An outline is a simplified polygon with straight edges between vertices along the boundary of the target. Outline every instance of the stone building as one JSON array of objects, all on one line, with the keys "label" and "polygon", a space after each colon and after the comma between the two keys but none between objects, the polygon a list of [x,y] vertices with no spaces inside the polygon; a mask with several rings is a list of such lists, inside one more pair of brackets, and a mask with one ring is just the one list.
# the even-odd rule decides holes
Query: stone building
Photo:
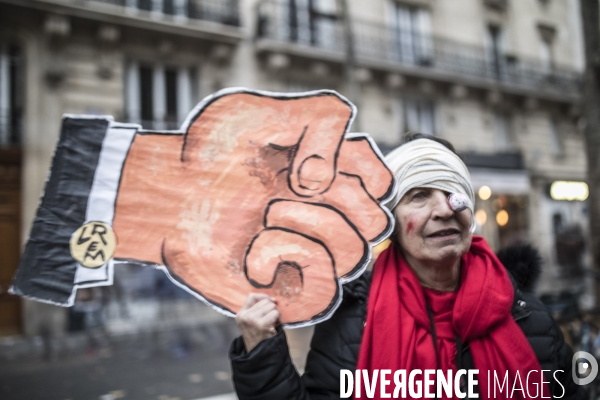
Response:
[{"label": "stone building", "polygon": [[[222,87],[235,86],[286,92],[326,88],[338,90],[356,103],[360,111],[352,130],[369,132],[385,151],[398,144],[407,130],[434,134],[451,141],[470,167],[476,192],[482,187],[477,205],[478,230],[496,249],[514,243],[531,242],[541,249],[546,264],[540,290],[561,289],[557,282],[569,284],[580,282],[557,278],[574,276],[573,268],[556,249],[580,250],[586,227],[585,202],[552,199],[549,187],[555,181],[580,182],[585,180],[584,140],[579,130],[583,52],[578,0],[162,0],[0,0],[0,207],[2,263],[0,267],[0,332],[38,333],[47,324],[59,332],[66,323],[67,311],[11,297],[5,293],[36,211],[56,143],[62,114],[109,114],[121,121],[137,122],[150,129],[174,129],[198,100]],[[138,277],[121,275],[121,282],[138,282],[136,288],[123,284],[122,290],[135,296],[148,291]],[[115,317],[113,327],[127,329],[127,321]]]}]

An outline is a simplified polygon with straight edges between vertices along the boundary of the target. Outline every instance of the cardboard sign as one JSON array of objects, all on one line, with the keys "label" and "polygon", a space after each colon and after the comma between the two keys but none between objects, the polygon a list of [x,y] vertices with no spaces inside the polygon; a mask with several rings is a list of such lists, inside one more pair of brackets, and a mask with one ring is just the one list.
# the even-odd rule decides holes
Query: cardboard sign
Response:
[{"label": "cardboard sign", "polygon": [[48,182],[11,290],[16,294],[64,306],[72,305],[77,288],[112,285],[114,268],[126,268],[126,264],[141,264],[163,269],[174,282],[226,315],[234,316],[250,292],[266,293],[277,299],[282,323],[288,326],[311,325],[329,317],[342,300],[341,285],[361,275],[370,260],[372,247],[385,239],[393,229],[393,217],[382,205],[394,193],[394,179],[369,135],[347,133],[356,112],[354,105],[334,91],[324,90],[295,94],[279,94],[235,88],[225,89],[206,98],[191,112],[180,131],[144,131],[139,125],[116,123],[109,117],[65,115]]}]

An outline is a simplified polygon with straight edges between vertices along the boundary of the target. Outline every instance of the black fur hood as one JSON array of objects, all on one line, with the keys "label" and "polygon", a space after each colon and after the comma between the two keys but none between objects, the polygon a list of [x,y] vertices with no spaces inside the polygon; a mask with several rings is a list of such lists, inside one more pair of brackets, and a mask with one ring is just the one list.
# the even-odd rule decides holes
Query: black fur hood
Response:
[{"label": "black fur hood", "polygon": [[526,292],[533,292],[538,279],[541,273],[542,267],[542,259],[537,249],[530,245],[514,245],[501,250],[497,253],[498,258],[510,273],[515,280],[519,288]]},{"label": "black fur hood", "polygon": [[[502,249],[496,255],[514,279],[519,289],[525,292],[533,292],[537,281],[541,273],[542,263],[542,259],[537,249],[530,245],[516,245]],[[362,302],[367,300],[371,281],[371,271],[366,270],[361,277],[345,285],[344,286],[344,297],[350,296]]]}]

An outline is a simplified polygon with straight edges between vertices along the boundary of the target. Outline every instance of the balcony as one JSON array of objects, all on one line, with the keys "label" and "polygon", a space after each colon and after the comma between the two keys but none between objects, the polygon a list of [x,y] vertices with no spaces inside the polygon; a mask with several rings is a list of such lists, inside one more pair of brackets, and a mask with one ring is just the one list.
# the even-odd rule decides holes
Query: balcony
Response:
[{"label": "balcony", "polygon": [[[238,0],[0,0],[1,3],[38,10],[45,13],[123,26],[144,30],[210,40],[232,44],[239,42],[244,37],[240,25],[240,18]],[[66,31],[60,33],[70,32],[67,20]]]},{"label": "balcony", "polygon": [[137,14],[156,19],[177,19],[181,21],[187,19],[209,21],[236,27],[240,25],[239,13],[237,0],[78,0],[79,3],[88,3],[93,6],[95,3],[118,7],[124,12],[131,14]]},{"label": "balcony", "polygon": [[[502,90],[509,93],[531,96],[539,96],[560,101],[575,101],[580,98],[582,75],[572,69],[554,66],[550,70],[537,60],[508,55],[494,55],[484,48],[429,35],[422,35],[417,32],[353,19],[351,24],[354,54],[359,65],[376,70],[399,73],[429,79],[487,89]],[[260,51],[271,51],[341,63],[345,62],[346,41],[343,22],[339,17],[306,11],[301,18],[296,10],[291,10],[287,4],[264,0],[258,5],[257,46]]]}]

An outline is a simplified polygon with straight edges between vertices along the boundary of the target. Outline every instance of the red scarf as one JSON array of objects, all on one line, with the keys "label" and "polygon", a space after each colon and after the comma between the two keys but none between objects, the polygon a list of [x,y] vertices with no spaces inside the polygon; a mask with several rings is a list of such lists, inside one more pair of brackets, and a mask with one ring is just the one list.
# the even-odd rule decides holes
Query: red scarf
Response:
[{"label": "red scarf", "polygon": [[[549,388],[542,382],[541,368],[536,356],[527,339],[511,315],[514,292],[508,273],[482,237],[474,236],[470,250],[462,258],[461,280],[452,309],[451,325],[454,335],[458,334],[463,342],[470,345],[475,367],[479,372],[477,376],[480,398],[509,399],[514,385],[513,399],[541,398],[540,389],[543,385],[543,396],[550,396]],[[406,383],[412,369],[436,369],[436,357],[431,334],[425,294],[416,276],[394,244],[378,256],[375,264],[368,302],[367,317],[357,365],[357,369],[372,371],[378,369],[390,369],[393,373],[385,378],[392,380],[385,393],[392,394],[394,389],[393,374],[396,370],[406,370]],[[442,360],[440,369],[448,369],[448,350],[441,354],[440,344],[447,340],[449,328],[438,325],[436,316],[436,332],[438,336],[438,353]],[[508,391],[506,385],[501,392],[498,385],[494,385],[494,370],[501,385],[508,370]],[[366,399],[364,380],[361,380],[361,391],[359,399]],[[374,399],[380,399],[381,392],[378,379]],[[456,371],[455,360],[450,360],[453,370],[453,376]],[[536,370],[528,378],[528,371]],[[431,392],[435,391],[436,385],[432,385]],[[488,370],[491,378],[488,383]],[[488,398],[488,385],[491,394]],[[411,398],[407,389],[406,396]]]}]

